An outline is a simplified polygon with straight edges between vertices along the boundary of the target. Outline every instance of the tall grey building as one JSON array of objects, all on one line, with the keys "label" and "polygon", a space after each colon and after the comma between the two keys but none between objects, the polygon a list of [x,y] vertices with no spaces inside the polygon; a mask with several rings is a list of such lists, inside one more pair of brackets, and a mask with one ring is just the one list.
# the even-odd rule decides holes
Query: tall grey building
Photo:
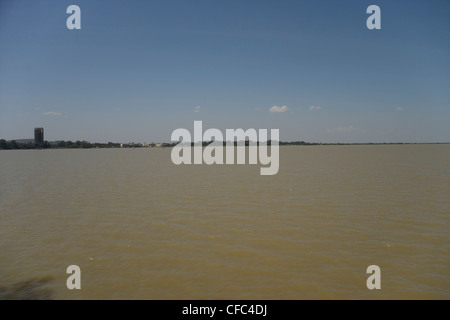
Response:
[{"label": "tall grey building", "polygon": [[35,128],[34,131],[34,141],[36,145],[42,145],[44,141],[44,129],[42,128]]}]

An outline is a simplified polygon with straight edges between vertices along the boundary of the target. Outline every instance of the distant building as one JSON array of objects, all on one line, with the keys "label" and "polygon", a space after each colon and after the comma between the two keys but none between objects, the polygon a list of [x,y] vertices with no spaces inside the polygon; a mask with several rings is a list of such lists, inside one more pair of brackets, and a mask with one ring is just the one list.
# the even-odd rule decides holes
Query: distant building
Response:
[{"label": "distant building", "polygon": [[44,129],[42,128],[35,128],[34,131],[34,143],[37,145],[42,145],[44,142]]},{"label": "distant building", "polygon": [[35,140],[33,139],[17,139],[15,140],[17,143],[24,144],[33,144]]}]

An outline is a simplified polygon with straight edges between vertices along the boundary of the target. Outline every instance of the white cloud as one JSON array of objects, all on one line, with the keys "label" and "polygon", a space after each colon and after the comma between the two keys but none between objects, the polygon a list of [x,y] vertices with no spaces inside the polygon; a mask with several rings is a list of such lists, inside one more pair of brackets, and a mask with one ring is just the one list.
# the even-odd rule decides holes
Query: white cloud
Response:
[{"label": "white cloud", "polygon": [[402,111],[405,109],[402,107],[397,107],[396,110],[398,111]]},{"label": "white cloud", "polygon": [[311,106],[310,105],[309,110],[319,110],[322,108],[319,106]]},{"label": "white cloud", "polygon": [[288,110],[288,107],[286,106],[280,106],[282,107],[277,106],[273,106],[268,110],[272,113],[284,112]]},{"label": "white cloud", "polygon": [[342,126],[334,128],[328,129],[327,128],[327,133],[348,133],[357,131],[361,131],[361,130],[351,125],[347,126]]},{"label": "white cloud", "polygon": [[47,112],[42,113],[43,115],[48,116],[60,116],[63,114],[59,112],[49,111]]},{"label": "white cloud", "polygon": [[194,109],[193,113],[194,112],[199,112],[201,107],[200,106],[195,106]]}]

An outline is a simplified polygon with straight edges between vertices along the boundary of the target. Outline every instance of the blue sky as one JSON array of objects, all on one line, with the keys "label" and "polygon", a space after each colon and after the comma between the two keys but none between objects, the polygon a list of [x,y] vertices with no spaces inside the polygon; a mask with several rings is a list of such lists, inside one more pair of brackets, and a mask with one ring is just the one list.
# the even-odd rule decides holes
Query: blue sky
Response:
[{"label": "blue sky", "polygon": [[[279,129],[282,141],[300,140],[318,142],[450,142],[450,0],[423,1],[335,0],[324,1],[208,0],[159,1],[39,0],[1,0],[0,5],[0,139],[19,139],[33,137],[33,127],[44,127],[47,140],[87,140],[93,142],[169,142],[172,131],[179,127],[193,130],[193,120],[203,120],[203,128],[234,128]],[[371,3],[381,7],[381,30],[368,30],[366,9]],[[66,7],[76,3],[81,9],[81,30],[68,30]]]}]

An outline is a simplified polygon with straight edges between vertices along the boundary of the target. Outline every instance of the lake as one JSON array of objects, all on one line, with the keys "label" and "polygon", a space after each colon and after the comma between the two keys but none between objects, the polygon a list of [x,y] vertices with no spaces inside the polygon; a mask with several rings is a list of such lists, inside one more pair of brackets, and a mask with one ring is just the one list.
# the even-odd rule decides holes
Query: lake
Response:
[{"label": "lake", "polygon": [[[450,299],[450,145],[362,145],[280,146],[280,165],[278,175],[260,176],[260,165],[173,165],[170,155],[171,148],[106,149],[1,150],[0,158],[0,298],[65,299]],[[81,290],[68,290],[66,268],[77,264],[81,270]],[[366,268],[377,264],[381,270],[381,290],[368,290]]]}]

